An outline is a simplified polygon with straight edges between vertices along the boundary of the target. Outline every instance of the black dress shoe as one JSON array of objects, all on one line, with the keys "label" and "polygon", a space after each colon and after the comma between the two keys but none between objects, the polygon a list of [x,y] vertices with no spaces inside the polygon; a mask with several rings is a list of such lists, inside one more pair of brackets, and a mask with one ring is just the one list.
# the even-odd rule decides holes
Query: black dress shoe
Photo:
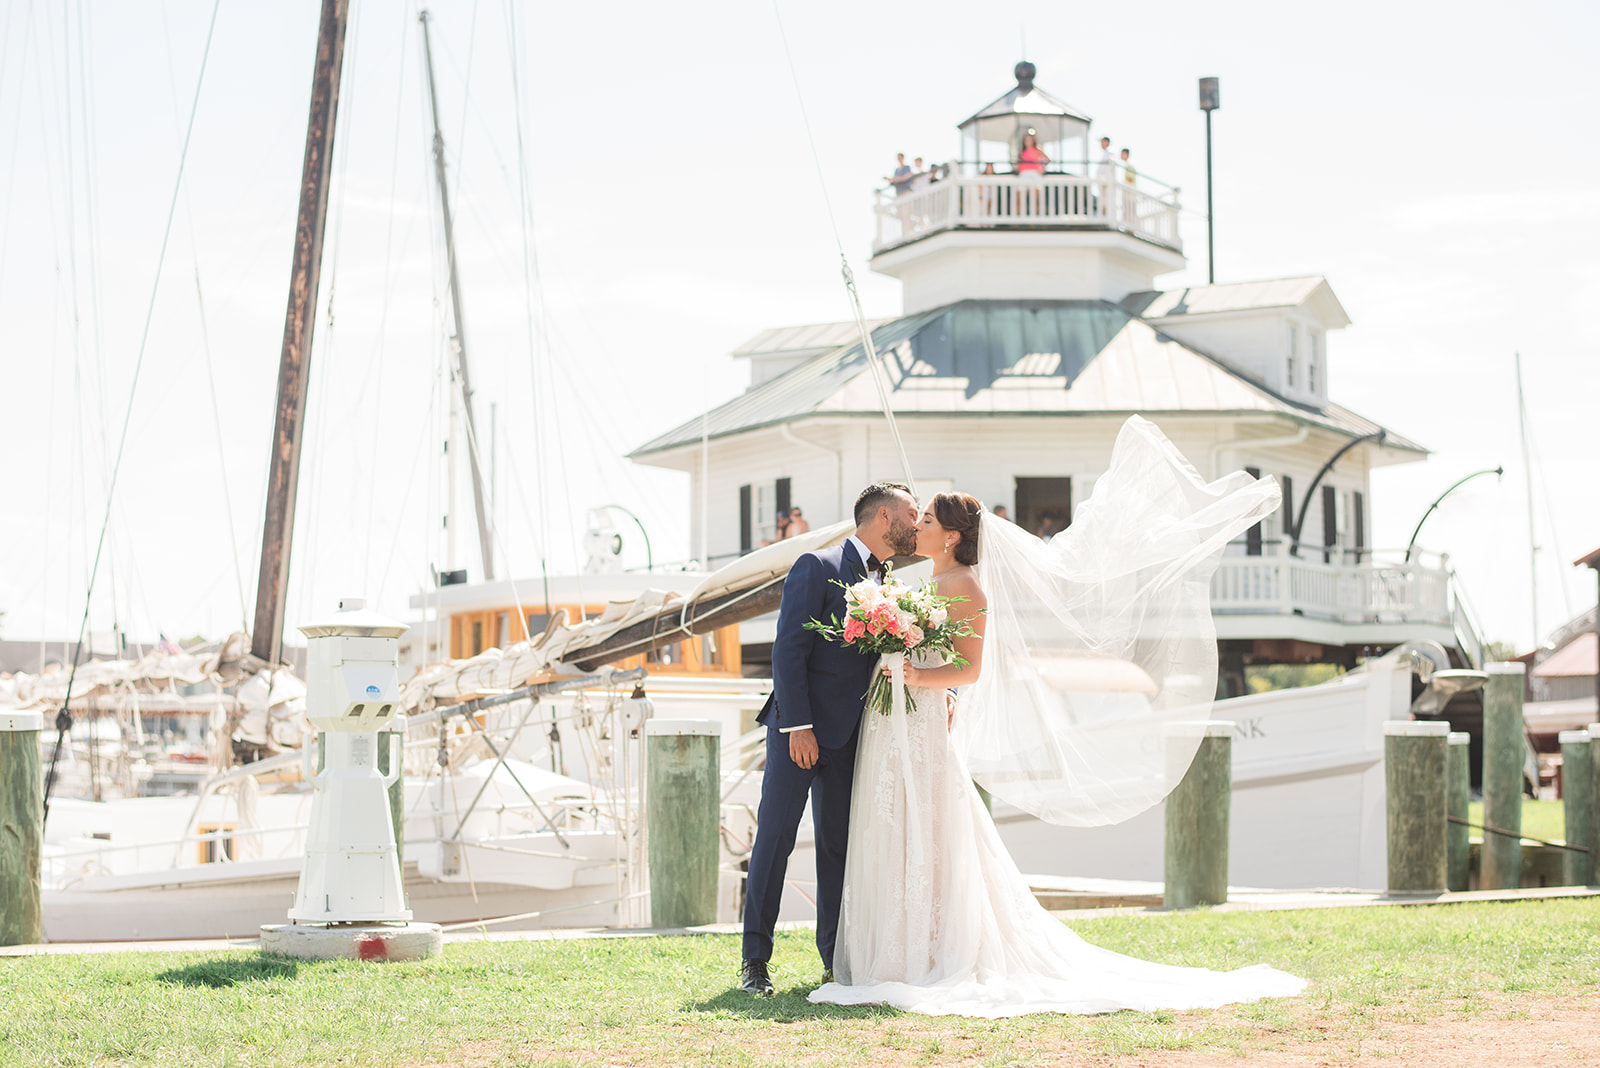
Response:
[{"label": "black dress shoe", "polygon": [[774,989],[768,974],[767,962],[759,959],[746,959],[742,961],[741,978],[741,989],[757,996],[768,997],[773,996]]}]

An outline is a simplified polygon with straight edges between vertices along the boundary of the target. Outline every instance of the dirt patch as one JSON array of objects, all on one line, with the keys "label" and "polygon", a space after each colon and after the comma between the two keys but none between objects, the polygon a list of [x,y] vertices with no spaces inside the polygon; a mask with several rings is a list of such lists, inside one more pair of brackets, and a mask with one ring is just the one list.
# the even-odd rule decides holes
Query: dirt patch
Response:
[{"label": "dirt patch", "polygon": [[1342,1066],[1374,1063],[1421,1068],[1460,1068],[1465,1065],[1516,1068],[1572,1063],[1600,1064],[1600,994],[1560,997],[1517,995],[1476,998],[1468,1005],[1425,1013],[1413,1005],[1329,1009],[1311,1002],[1282,1004],[1282,1011],[1264,1018],[1245,1008],[1174,1014],[1119,1014],[1108,1017],[1042,1017],[1022,1031],[988,1021],[914,1017],[872,1020],[807,1020],[773,1021],[709,1033],[692,1025],[633,1029],[557,1045],[486,1041],[463,1045],[414,1068],[494,1068],[509,1064],[563,1064],[599,1068],[674,1068],[686,1064],[806,1068],[844,1064],[879,1066],[913,1065],[958,1068],[1009,1065],[1047,1068],[1215,1068],[1248,1065]]}]

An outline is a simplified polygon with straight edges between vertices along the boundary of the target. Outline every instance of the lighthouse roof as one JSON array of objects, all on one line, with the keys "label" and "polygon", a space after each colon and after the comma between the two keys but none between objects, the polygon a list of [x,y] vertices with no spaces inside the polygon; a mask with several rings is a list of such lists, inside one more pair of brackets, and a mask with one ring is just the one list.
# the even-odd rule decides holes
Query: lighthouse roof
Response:
[{"label": "lighthouse roof", "polygon": [[1072,106],[1046,92],[1034,84],[1035,69],[1033,64],[1024,61],[1016,65],[1014,73],[1018,84],[959,124],[963,130],[976,123],[980,136],[985,139],[1004,140],[1011,136],[1019,117],[1050,117],[1088,126],[1092,122],[1091,118]]},{"label": "lighthouse roof", "polygon": [[[873,345],[882,357],[895,413],[902,418],[983,416],[1013,414],[1065,416],[1128,413],[1277,413],[1297,421],[1356,436],[1378,429],[1378,425],[1334,403],[1315,406],[1289,400],[1223,360],[1172,337],[1123,306],[1096,300],[967,300],[885,322],[872,330]],[[788,371],[642,445],[629,455],[637,459],[700,443],[703,432],[716,439],[815,416],[877,417],[882,410],[865,351],[857,341],[808,358]],[[1385,447],[1424,453],[1424,448],[1390,431]],[[847,336],[846,323],[833,336]]]}]

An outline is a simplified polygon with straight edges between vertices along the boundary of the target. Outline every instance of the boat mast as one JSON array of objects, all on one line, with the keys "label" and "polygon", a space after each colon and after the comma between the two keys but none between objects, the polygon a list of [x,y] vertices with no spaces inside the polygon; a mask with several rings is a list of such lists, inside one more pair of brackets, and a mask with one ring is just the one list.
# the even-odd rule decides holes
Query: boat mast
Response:
[{"label": "boat mast", "polygon": [[419,15],[423,33],[426,67],[434,131],[433,148],[436,181],[438,185],[449,271],[449,282],[454,328],[454,375],[459,375],[459,386],[468,432],[468,456],[472,478],[475,510],[485,582],[494,580],[492,533],[488,522],[484,484],[479,461],[478,435],[476,431],[464,331],[464,324],[455,250],[442,135],[431,51],[428,11],[424,10]]},{"label": "boat mast", "polygon": [[275,424],[251,652],[274,669],[279,664],[303,433],[307,382],[314,326],[348,6],[348,0],[322,0],[288,302],[279,368]]}]

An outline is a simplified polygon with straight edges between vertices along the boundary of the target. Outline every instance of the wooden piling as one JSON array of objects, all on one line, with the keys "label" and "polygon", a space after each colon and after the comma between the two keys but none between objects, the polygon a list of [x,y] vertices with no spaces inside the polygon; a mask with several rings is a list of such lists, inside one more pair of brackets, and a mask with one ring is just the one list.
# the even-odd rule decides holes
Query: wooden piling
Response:
[{"label": "wooden piling", "polygon": [[[1600,743],[1600,723],[1592,723],[1585,729],[1590,738],[1589,752],[1590,766],[1590,810],[1589,827],[1596,846],[1600,848],[1600,834],[1595,833],[1600,827]],[[1589,885],[1600,885],[1600,859],[1592,859]]]},{"label": "wooden piling", "polygon": [[43,824],[43,794],[39,742],[44,717],[38,712],[0,712],[0,946],[35,944],[42,941],[41,862]]},{"label": "wooden piling", "polygon": [[1231,806],[1231,745],[1235,724],[1225,721],[1170,725],[1168,744],[1173,763],[1189,755],[1197,733],[1200,741],[1177,787],[1167,796],[1165,810],[1164,885],[1163,906],[1173,910],[1227,902],[1230,810]]},{"label": "wooden piling", "polygon": [[652,719],[646,722],[646,818],[652,927],[686,927],[716,922],[720,840],[720,723],[714,720]]},{"label": "wooden piling", "polygon": [[1447,889],[1453,892],[1467,891],[1470,884],[1470,829],[1467,824],[1470,808],[1470,734],[1466,732],[1450,732],[1447,739],[1447,754],[1446,781],[1448,822],[1446,830],[1447,846]]},{"label": "wooden piling", "polygon": [[1384,723],[1388,889],[1391,894],[1438,894],[1447,889],[1447,835],[1446,760],[1449,723],[1427,721],[1392,721]]},{"label": "wooden piling", "polygon": [[1562,853],[1564,885],[1585,886],[1593,882],[1592,767],[1590,734],[1586,731],[1560,731],[1558,737],[1562,759],[1562,795],[1565,824],[1565,845],[1586,851],[1577,852],[1570,848]]},{"label": "wooden piling", "polygon": [[1486,665],[1489,677],[1484,689],[1482,772],[1484,826],[1479,889],[1514,889],[1520,887],[1522,866],[1521,819],[1523,792],[1523,771],[1526,748],[1523,717],[1523,693],[1525,669],[1524,664],[1499,662]]}]

